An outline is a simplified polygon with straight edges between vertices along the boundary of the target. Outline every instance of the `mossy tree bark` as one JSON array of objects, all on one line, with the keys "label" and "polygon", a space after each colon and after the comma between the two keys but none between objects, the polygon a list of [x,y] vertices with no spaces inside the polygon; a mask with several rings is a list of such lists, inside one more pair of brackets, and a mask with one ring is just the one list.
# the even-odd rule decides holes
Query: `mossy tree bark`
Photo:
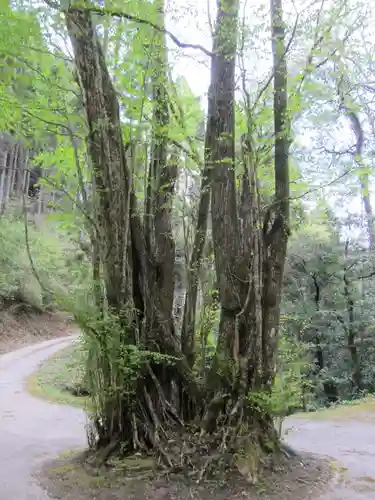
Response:
[{"label": "mossy tree bark", "polygon": [[[289,208],[287,89],[287,77],[281,0],[271,0],[271,11],[274,64],[275,200],[264,214],[260,209],[257,181],[257,166],[251,152],[251,134],[243,140],[243,180],[241,197],[237,197],[235,177],[235,138],[234,115],[238,12],[238,0],[219,0],[214,38],[206,136],[205,171],[197,233],[192,259],[194,266],[185,318],[182,345],[175,331],[172,315],[174,284],[173,280],[175,253],[171,220],[171,201],[177,176],[177,159],[168,148],[169,109],[167,92],[166,47],[163,29],[164,16],[162,0],[158,0],[159,27],[154,48],[154,70],[153,91],[154,109],[152,154],[149,170],[145,221],[140,219],[121,131],[118,101],[91,18],[90,9],[74,3],[65,11],[67,28],[72,42],[78,79],[82,92],[88,128],[88,151],[95,175],[96,214],[99,229],[98,252],[108,305],[118,316],[117,328],[94,332],[102,346],[100,362],[106,377],[99,382],[104,387],[106,383],[114,393],[104,406],[98,422],[99,446],[111,449],[121,444],[124,451],[157,449],[168,465],[183,465],[192,461],[187,452],[182,464],[178,439],[199,436],[195,446],[210,444],[211,450],[223,448],[235,451],[242,447],[241,438],[255,430],[257,443],[262,446],[272,431],[272,416],[249,402],[248,392],[268,391],[274,379],[278,332],[280,295],[288,234]],[[212,231],[221,314],[218,345],[207,383],[199,385],[193,371],[195,345],[190,322],[195,319],[196,286],[207,223],[207,211],[211,195]],[[172,364],[150,357],[142,362],[130,395],[124,386],[122,363],[129,362],[129,346],[174,358]],[[110,332],[119,331],[117,357],[111,359]]]},{"label": "mossy tree bark", "polygon": [[[159,72],[154,84],[155,118],[154,148],[152,157],[153,211],[150,218],[151,223],[143,227],[138,213],[122,137],[118,102],[99,41],[93,28],[90,11],[73,5],[66,13],[66,23],[73,47],[77,72],[83,96],[88,128],[88,150],[95,176],[96,211],[98,227],[98,251],[105,289],[105,298],[110,309],[118,314],[120,327],[126,315],[121,341],[126,345],[132,345],[142,350],[149,350],[176,358],[173,369],[156,362],[144,363],[142,376],[136,385],[131,404],[117,399],[104,408],[99,431],[101,445],[114,446],[125,439],[129,441],[129,449],[157,447],[157,435],[161,433],[165,420],[171,425],[182,425],[182,419],[197,397],[197,386],[185,359],[180,356],[180,348],[174,332],[172,317],[173,293],[174,244],[171,232],[170,208],[177,167],[166,151],[166,128],[168,121],[168,109],[165,99],[165,83],[162,76],[164,62],[159,61]],[[119,367],[115,370],[111,363],[118,363],[121,352],[113,353],[118,359],[109,360],[108,341],[114,346],[114,339],[107,339],[92,328],[100,341],[103,358],[101,368],[106,375],[103,384],[121,384]],[[184,395],[180,404],[172,408],[171,401],[175,392]]]},{"label": "mossy tree bark", "polygon": [[[288,167],[289,131],[287,112],[287,72],[285,54],[285,32],[282,17],[281,0],[271,0],[272,47],[274,63],[274,130],[275,134],[274,157],[275,189],[274,201],[264,214],[260,208],[257,178],[257,167],[252,151],[252,138],[250,132],[243,139],[243,180],[241,197],[236,196],[234,119],[235,87],[235,63],[237,39],[238,2],[234,0],[220,0],[218,6],[208,112],[208,132],[214,138],[210,152],[211,169],[212,217],[213,240],[221,310],[219,337],[216,354],[209,379],[209,387],[212,397],[205,416],[206,429],[213,431],[220,421],[224,428],[233,427],[233,436],[226,430],[224,434],[230,439],[238,440],[238,432],[244,437],[248,431],[258,427],[258,443],[261,447],[274,434],[271,415],[248,398],[249,393],[268,392],[274,380],[278,340],[280,298],[289,229],[289,171]],[[239,215],[243,217],[241,229]]]}]

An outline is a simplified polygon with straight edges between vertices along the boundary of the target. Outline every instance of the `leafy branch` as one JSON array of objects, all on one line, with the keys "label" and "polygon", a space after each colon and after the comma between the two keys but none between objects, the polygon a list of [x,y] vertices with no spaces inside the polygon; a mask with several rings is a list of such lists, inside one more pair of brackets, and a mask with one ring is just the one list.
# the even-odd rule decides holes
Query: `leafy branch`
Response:
[{"label": "leafy branch", "polygon": [[[97,233],[98,235],[99,233],[99,229],[93,218],[92,218],[78,201],[64,188],[60,185],[58,185],[46,177],[43,177],[43,182],[45,182],[52,187],[66,195],[71,202],[76,206],[81,213],[93,227]],[[32,173],[31,169],[26,169],[27,172]]]},{"label": "leafy branch", "polygon": [[58,10],[63,13],[76,11],[77,12],[90,12],[99,16],[108,16],[121,19],[125,19],[136,23],[149,26],[155,30],[168,36],[179,48],[186,49],[192,49],[201,51],[207,56],[211,57],[215,54],[199,44],[186,43],[179,40],[176,35],[175,35],[167,29],[158,25],[151,21],[116,9],[112,9],[91,5],[88,3],[85,5],[79,6],[76,1],[73,6],[70,2],[68,7],[62,7],[59,3],[52,0],[45,0],[45,3],[51,7]]}]

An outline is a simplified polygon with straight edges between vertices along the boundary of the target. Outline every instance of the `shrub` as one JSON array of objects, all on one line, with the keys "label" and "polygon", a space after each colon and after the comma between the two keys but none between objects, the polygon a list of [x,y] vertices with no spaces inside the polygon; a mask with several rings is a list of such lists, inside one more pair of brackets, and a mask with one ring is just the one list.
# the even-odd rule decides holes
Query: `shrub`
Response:
[{"label": "shrub", "polygon": [[52,304],[48,304],[56,307],[58,302],[70,297],[81,287],[86,286],[89,267],[84,261],[77,262],[72,258],[77,251],[75,246],[64,231],[58,229],[47,223],[41,228],[37,228],[33,223],[28,223],[27,237],[32,263],[27,250],[24,219],[13,215],[0,218],[0,297],[5,301],[26,303],[37,309],[44,309],[48,298],[52,297]]}]

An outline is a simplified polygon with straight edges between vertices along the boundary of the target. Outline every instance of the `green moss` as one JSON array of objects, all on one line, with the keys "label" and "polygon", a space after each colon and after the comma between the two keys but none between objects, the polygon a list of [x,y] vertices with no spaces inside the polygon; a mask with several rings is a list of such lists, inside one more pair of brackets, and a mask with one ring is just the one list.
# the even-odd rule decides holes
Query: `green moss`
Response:
[{"label": "green moss", "polygon": [[354,419],[369,420],[373,421],[375,418],[375,399],[372,397],[368,397],[363,399],[351,402],[351,404],[345,404],[326,409],[317,410],[316,412],[300,413],[295,414],[294,417],[312,420],[325,420],[327,419],[346,420]]},{"label": "green moss", "polygon": [[72,464],[68,464],[64,465],[50,469],[50,473],[56,475],[58,475],[65,474],[74,470],[74,465]]},{"label": "green moss", "polygon": [[82,385],[84,372],[86,352],[81,344],[77,343],[60,351],[41,364],[38,370],[27,379],[27,389],[32,395],[54,402],[73,405],[89,409],[89,401],[87,397],[74,395],[74,389]]}]

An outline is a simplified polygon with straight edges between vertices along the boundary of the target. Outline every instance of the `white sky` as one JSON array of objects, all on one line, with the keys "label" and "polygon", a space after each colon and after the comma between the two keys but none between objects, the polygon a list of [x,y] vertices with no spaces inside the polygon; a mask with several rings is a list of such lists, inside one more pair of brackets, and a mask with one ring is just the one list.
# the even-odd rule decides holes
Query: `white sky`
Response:
[{"label": "white sky", "polygon": [[[208,12],[210,11],[211,19],[215,19],[215,8],[216,0],[167,0],[167,26],[183,42],[199,44],[211,50],[211,41]],[[196,95],[201,97],[202,107],[206,107],[206,96],[210,75],[208,58],[195,50],[176,50],[172,41],[170,45],[175,74],[186,78],[192,90]],[[346,198],[351,201],[343,207],[342,201],[335,194],[336,189],[334,184],[329,190],[330,201],[338,215],[351,214],[363,215],[363,208],[360,196]],[[338,149],[347,147],[355,142],[348,121],[343,118],[339,136],[336,132]],[[264,76],[269,67],[270,59],[263,60],[257,56],[257,73]],[[269,0],[247,0],[246,7],[254,12],[262,3],[268,10]],[[303,141],[307,147],[312,143],[308,133],[303,137],[299,136],[299,141]],[[321,183],[318,169],[315,184]],[[359,179],[353,178],[351,184],[355,186],[357,181],[359,187]],[[303,3],[303,0],[299,0],[295,3],[300,7]],[[285,2],[291,9],[291,2]],[[336,186],[339,186],[342,181],[338,181]],[[375,4],[374,0],[368,3]]]},{"label": "white sky", "polygon": [[[211,0],[170,0],[166,0],[167,26],[182,42],[201,45],[211,51],[212,43],[208,19],[209,5],[212,12],[215,2]],[[208,90],[210,76],[209,59],[200,50],[184,49],[177,49],[174,43],[170,41],[169,45],[174,62],[174,73],[186,77],[192,91],[198,96],[204,96]]]}]

